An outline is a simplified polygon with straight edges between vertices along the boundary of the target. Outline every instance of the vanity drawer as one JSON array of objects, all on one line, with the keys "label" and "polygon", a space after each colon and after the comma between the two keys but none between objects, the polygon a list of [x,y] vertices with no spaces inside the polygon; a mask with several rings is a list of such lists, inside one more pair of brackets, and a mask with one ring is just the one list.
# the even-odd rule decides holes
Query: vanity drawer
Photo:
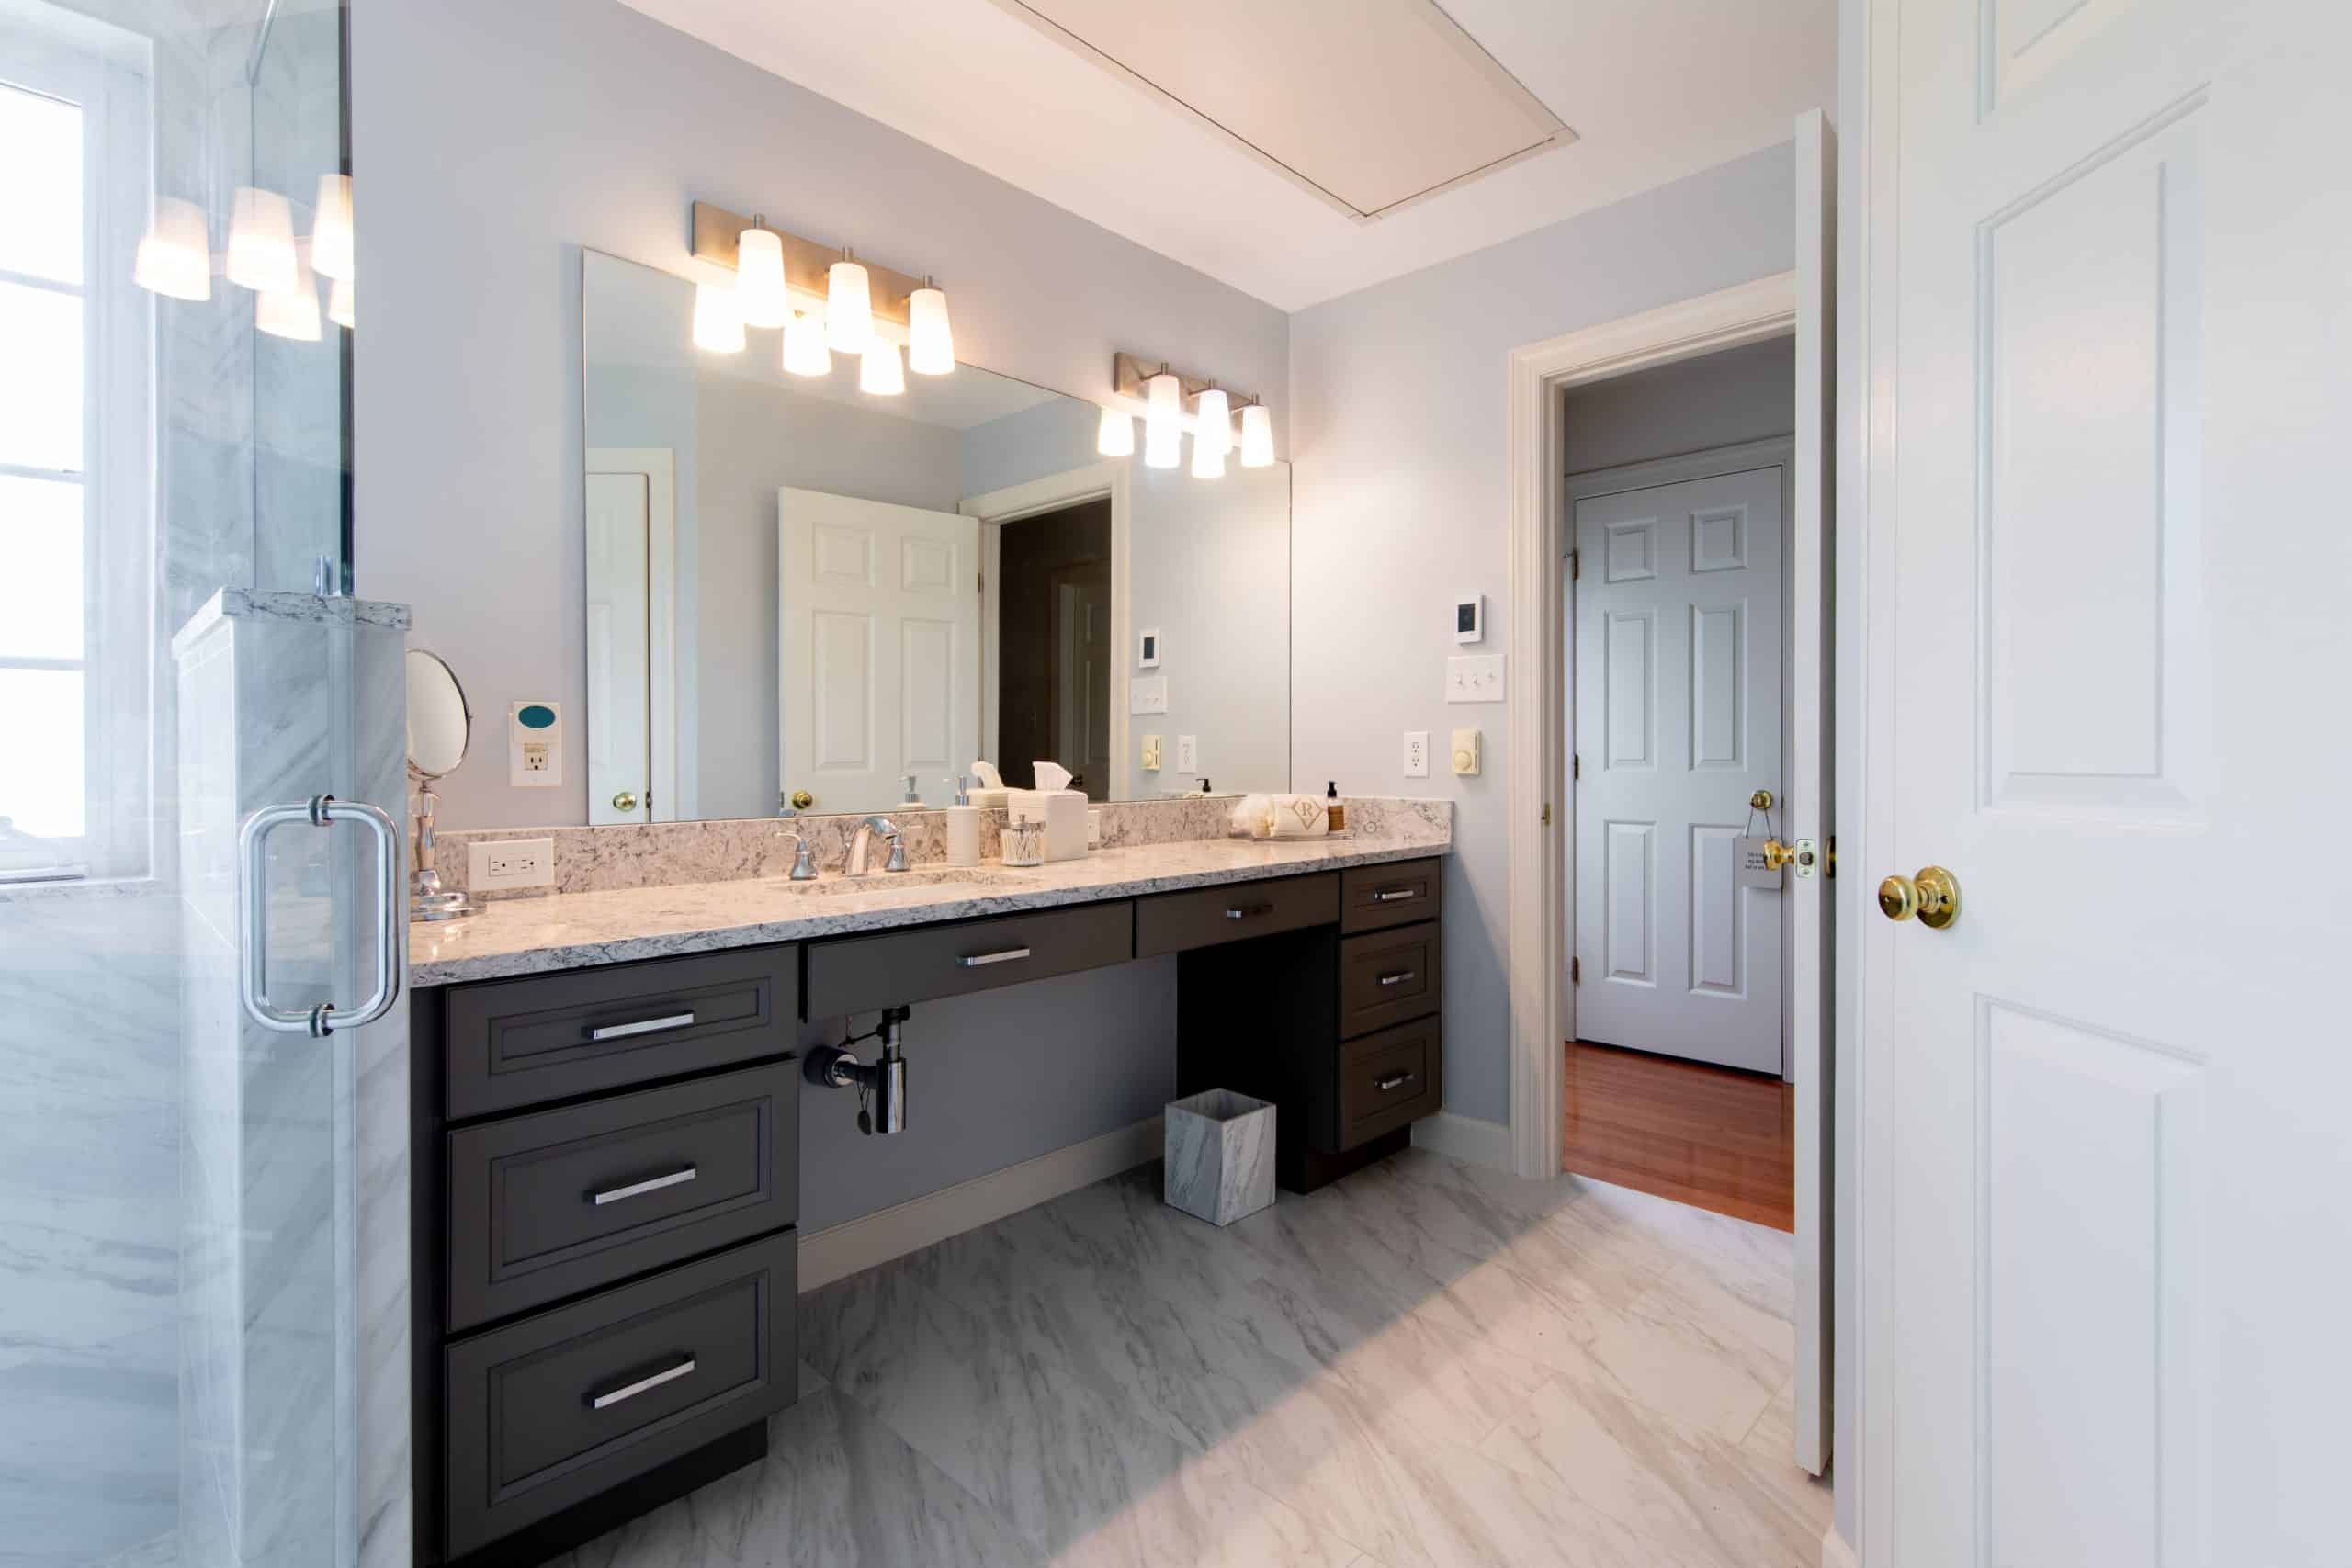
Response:
[{"label": "vanity drawer", "polygon": [[1443,861],[1433,858],[1404,863],[1349,868],[1341,874],[1341,924],[1343,932],[1367,931],[1440,918]]},{"label": "vanity drawer", "polygon": [[787,1232],[450,1346],[447,1350],[447,1551],[454,1558],[618,1485],[792,1404],[796,1394],[797,1232]]},{"label": "vanity drawer", "polygon": [[786,1062],[480,1125],[448,1134],[447,1325],[453,1333],[794,1224],[797,1217],[798,1061]]},{"label": "vanity drawer", "polygon": [[1134,956],[1133,903],[1127,899],[811,943],[808,951],[806,1017],[830,1018],[969,993],[1128,961]]},{"label": "vanity drawer", "polygon": [[1339,906],[1339,877],[1324,873],[1159,895],[1137,900],[1136,908],[1136,955],[1139,957],[1185,951],[1252,937],[1336,922]]},{"label": "vanity drawer", "polygon": [[1340,945],[1340,1034],[1344,1040],[1435,1012],[1441,1003],[1440,926],[1432,922],[1341,938]]},{"label": "vanity drawer", "polygon": [[1348,1043],[1340,1050],[1340,1148],[1351,1149],[1439,1110],[1442,1100],[1442,1021],[1433,1016]]},{"label": "vanity drawer", "polygon": [[447,997],[447,1117],[456,1120],[627,1086],[786,1052],[795,1046],[798,949],[791,946],[768,946],[450,987]]}]

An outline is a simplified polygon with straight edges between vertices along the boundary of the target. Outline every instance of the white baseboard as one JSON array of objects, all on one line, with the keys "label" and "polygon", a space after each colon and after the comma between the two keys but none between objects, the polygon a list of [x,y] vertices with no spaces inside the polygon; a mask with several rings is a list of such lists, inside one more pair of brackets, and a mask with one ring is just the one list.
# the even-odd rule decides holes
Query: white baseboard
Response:
[{"label": "white baseboard", "polygon": [[805,1292],[1162,1156],[1162,1117],[1152,1116],[1131,1125],[803,1236],[798,1244],[798,1289]]},{"label": "white baseboard", "polygon": [[1507,1125],[1442,1111],[1413,1123],[1411,1142],[1415,1147],[1425,1148],[1469,1163],[1508,1169],[1511,1167],[1510,1130]]},{"label": "white baseboard", "polygon": [[1822,1542],[1821,1562],[1822,1568],[1859,1568],[1858,1560],[1852,1549],[1843,1539],[1834,1525],[1825,1532]]}]

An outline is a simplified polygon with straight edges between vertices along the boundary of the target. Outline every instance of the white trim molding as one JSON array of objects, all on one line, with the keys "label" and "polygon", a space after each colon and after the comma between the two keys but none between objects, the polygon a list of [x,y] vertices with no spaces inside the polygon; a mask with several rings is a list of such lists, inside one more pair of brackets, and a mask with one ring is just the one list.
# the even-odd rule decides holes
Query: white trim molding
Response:
[{"label": "white trim molding", "polygon": [[1412,1123],[1411,1145],[1467,1163],[1506,1169],[1510,1168],[1512,1150],[1510,1130],[1507,1125],[1442,1110]]},{"label": "white trim molding", "polygon": [[798,1245],[798,1289],[803,1293],[944,1239],[978,1227],[1162,1156],[1163,1118],[1155,1116],[904,1202],[802,1235]]},{"label": "white trim molding", "polygon": [[1821,1568],[1859,1568],[1859,1561],[1852,1549],[1838,1533],[1834,1525],[1823,1535],[1821,1546]]},{"label": "white trim molding", "polygon": [[1510,1119],[1511,1167],[1521,1177],[1550,1180],[1560,1170],[1566,1006],[1558,974],[1566,895],[1562,835],[1570,818],[1564,768],[1565,698],[1562,650],[1563,389],[1786,334],[1794,329],[1798,281],[1792,270],[1519,348],[1509,359],[1510,427],[1510,650],[1515,686],[1509,706],[1508,950],[1511,1057]]}]

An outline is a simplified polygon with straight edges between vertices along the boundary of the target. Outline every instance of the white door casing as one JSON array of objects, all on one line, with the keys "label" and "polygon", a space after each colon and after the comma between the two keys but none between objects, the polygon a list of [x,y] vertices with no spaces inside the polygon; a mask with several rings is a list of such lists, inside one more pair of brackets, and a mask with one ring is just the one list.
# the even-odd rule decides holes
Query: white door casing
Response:
[{"label": "white door casing", "polygon": [[[591,820],[687,820],[697,817],[695,683],[691,655],[680,648],[675,450],[666,447],[591,447],[587,449],[586,483],[592,490],[606,478],[642,481],[643,562],[629,576],[641,596],[646,673],[644,715],[636,736],[623,744],[643,744],[647,757],[636,769],[645,783],[630,786],[646,795],[636,815],[596,817],[597,802],[610,814],[611,787],[596,793],[592,764]],[[598,584],[594,496],[591,500],[587,598],[590,604],[611,601],[613,590]],[[593,753],[600,749],[592,695],[588,743]],[[588,638],[592,690],[598,654],[593,627]]]},{"label": "white door casing", "polygon": [[1578,1037],[1758,1071],[1781,1072],[1783,889],[1738,886],[1734,849],[1741,836],[1764,837],[1764,813],[1750,813],[1749,795],[1761,788],[1781,796],[1783,468],[1772,467],[1584,498],[1574,506],[1582,570],[1576,583],[1577,948],[1583,976],[1577,1014]]},{"label": "white door casing", "polygon": [[786,487],[779,491],[779,678],[782,789],[809,791],[818,811],[880,809],[902,798],[902,776],[911,774],[927,803],[948,804],[953,791],[943,781],[966,773],[978,747],[979,581],[978,521],[971,517]]},{"label": "white door casing", "polygon": [[591,825],[650,820],[651,812],[648,551],[648,479],[643,473],[589,472],[586,477],[586,604],[588,810]]},{"label": "white door casing", "polygon": [[2335,676],[2352,656],[2352,548],[2340,517],[2352,204],[2339,160],[2346,10],[2277,0],[2088,0],[2077,6],[1871,0],[1870,216],[1871,441],[1866,744],[1871,860],[1842,868],[1861,886],[1939,863],[1961,882],[1961,918],[1947,931],[1871,920],[1863,942],[1863,1562],[1908,1568],[2024,1563],[2301,1565],[2340,1562],[2347,1238],[2340,969],[2352,920],[2312,873],[2352,762]]}]

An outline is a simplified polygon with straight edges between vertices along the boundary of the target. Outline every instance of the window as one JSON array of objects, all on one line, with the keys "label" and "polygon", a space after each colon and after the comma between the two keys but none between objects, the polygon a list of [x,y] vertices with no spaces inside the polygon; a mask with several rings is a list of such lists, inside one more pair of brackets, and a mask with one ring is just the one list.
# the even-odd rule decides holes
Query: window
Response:
[{"label": "window", "polygon": [[148,870],[150,663],[153,649],[149,308],[130,281],[130,258],[146,203],[145,96],[141,77],[100,56],[17,33],[0,42],[0,730],[12,739],[0,778],[0,879],[133,874]]}]

